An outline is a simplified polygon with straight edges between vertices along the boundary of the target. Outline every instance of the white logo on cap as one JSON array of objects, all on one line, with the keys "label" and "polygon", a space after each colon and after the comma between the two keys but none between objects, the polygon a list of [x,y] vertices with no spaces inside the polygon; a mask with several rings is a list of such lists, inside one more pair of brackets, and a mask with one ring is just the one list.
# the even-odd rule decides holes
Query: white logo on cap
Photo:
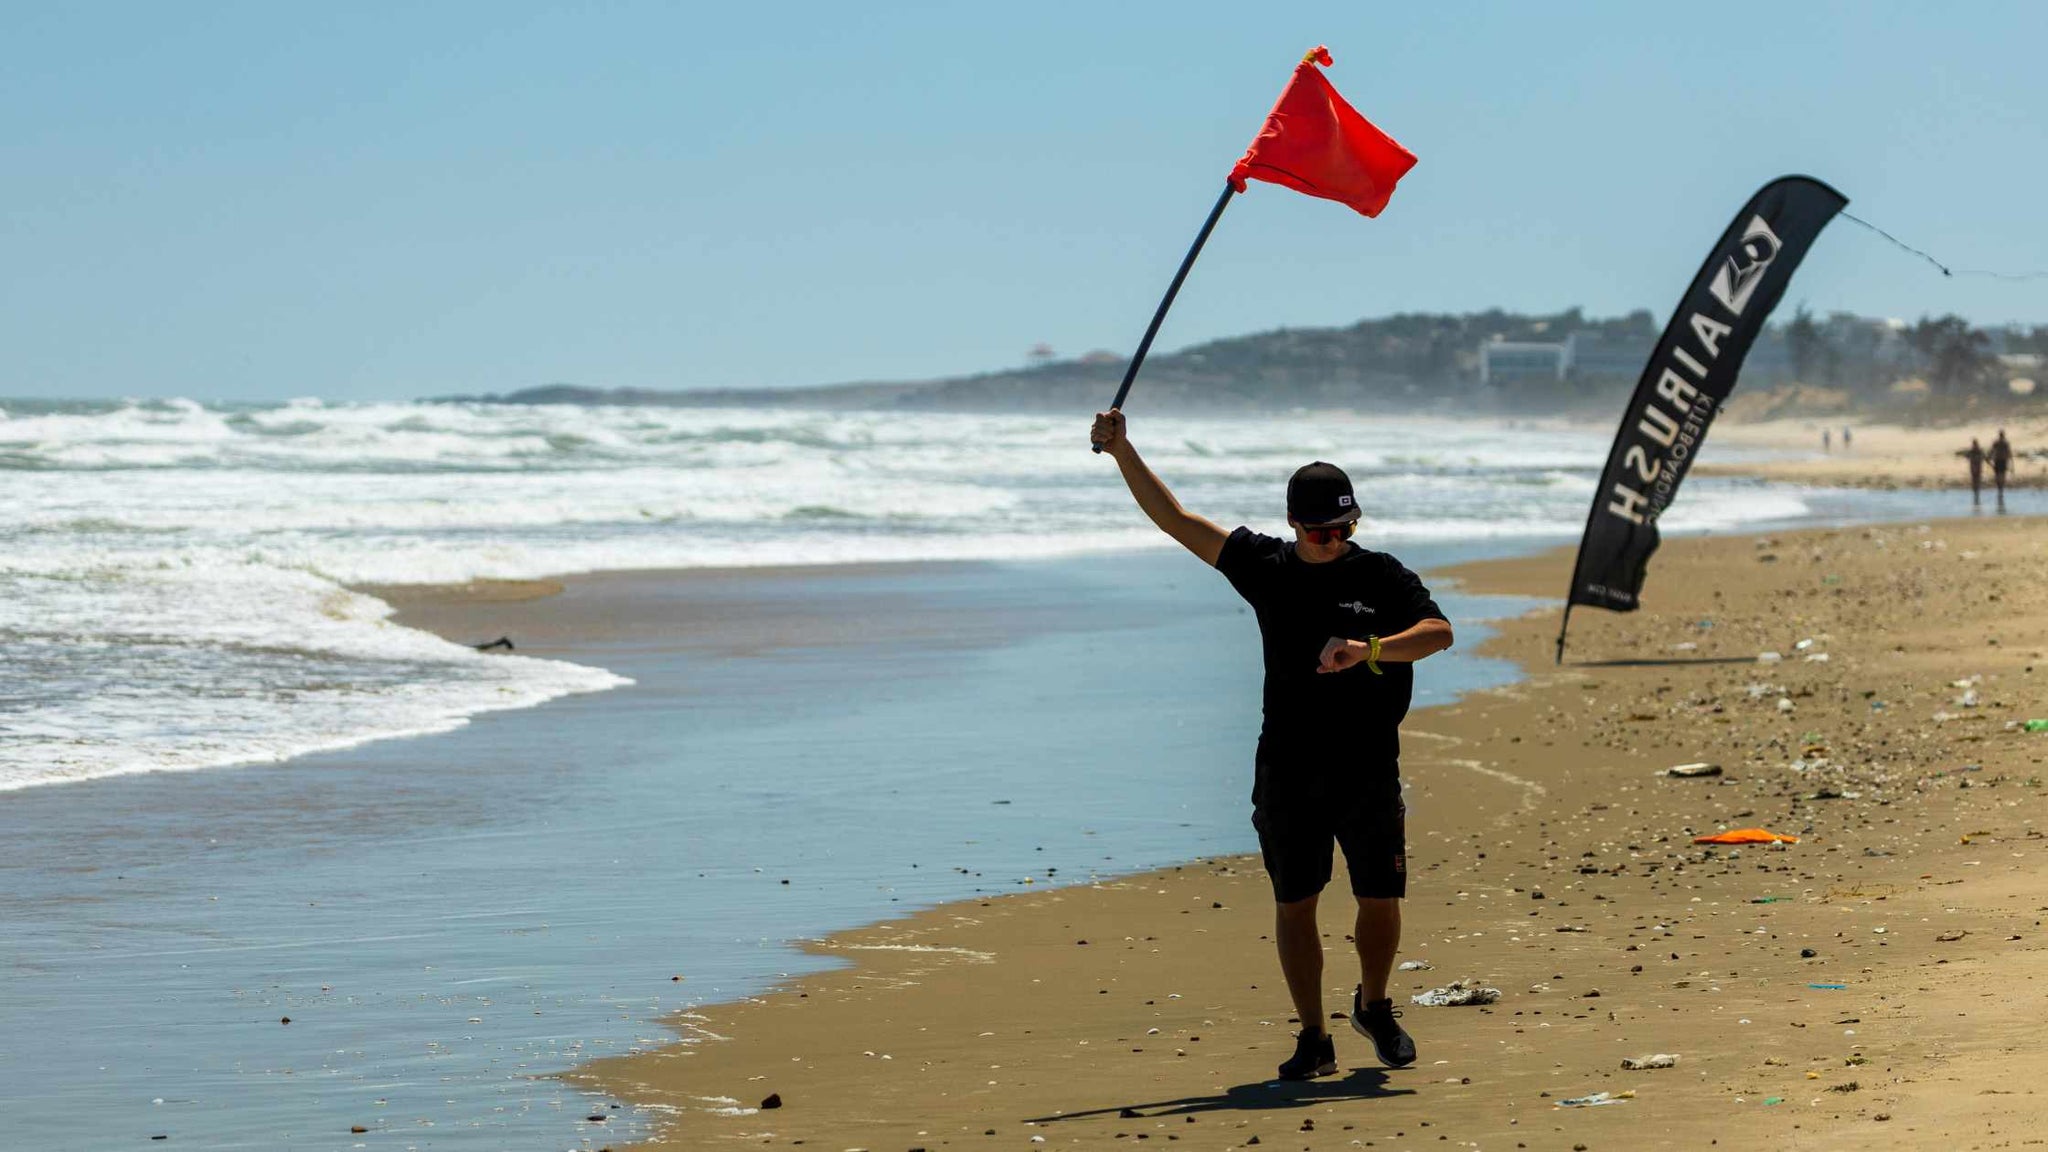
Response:
[{"label": "white logo on cap", "polygon": [[1348,495],[1338,495],[1338,505],[1341,507],[1352,507],[1354,502],[1352,496]]}]

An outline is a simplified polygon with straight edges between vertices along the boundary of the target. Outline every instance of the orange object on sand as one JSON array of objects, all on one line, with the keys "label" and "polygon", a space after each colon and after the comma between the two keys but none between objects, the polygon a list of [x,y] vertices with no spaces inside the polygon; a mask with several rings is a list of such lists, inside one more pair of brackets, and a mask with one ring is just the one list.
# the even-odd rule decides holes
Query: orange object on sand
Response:
[{"label": "orange object on sand", "polygon": [[1729,830],[1706,836],[1695,837],[1692,842],[1696,844],[1745,844],[1778,842],[1797,843],[1799,839],[1795,836],[1779,834],[1760,828],[1746,828]]}]

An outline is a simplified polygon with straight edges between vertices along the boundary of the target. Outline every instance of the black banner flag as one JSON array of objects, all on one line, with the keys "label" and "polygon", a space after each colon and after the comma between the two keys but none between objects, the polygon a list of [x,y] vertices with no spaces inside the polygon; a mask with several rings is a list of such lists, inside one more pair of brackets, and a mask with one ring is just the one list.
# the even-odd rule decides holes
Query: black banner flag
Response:
[{"label": "black banner flag", "polygon": [[[1744,358],[1786,288],[1790,277],[1822,229],[1848,202],[1839,192],[1812,178],[1788,175],[1759,190],[1731,223],[1690,285],[1653,352],[1628,405],[1595,494],[1566,604],[1566,625],[1573,604],[1622,611],[1636,610],[1648,562],[1660,543],[1657,520],[1673,500],[1716,415],[1735,384]],[[1565,633],[1561,630],[1558,645],[1561,660]]]}]

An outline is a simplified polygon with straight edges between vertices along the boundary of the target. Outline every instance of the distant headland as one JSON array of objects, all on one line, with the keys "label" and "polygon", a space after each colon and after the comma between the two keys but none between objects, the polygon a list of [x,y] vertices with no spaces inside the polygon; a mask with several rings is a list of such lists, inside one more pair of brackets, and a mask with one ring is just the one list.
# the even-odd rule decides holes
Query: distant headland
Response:
[{"label": "distant headland", "polygon": [[[1546,316],[1490,311],[1456,314],[1405,313],[1340,327],[1284,328],[1207,342],[1149,358],[1139,385],[1148,407],[1178,412],[1220,413],[1285,409],[1558,415],[1607,414],[1635,383],[1659,330],[1649,310],[1596,319],[1576,308]],[[2036,387],[2048,349],[2048,326],[1978,328],[1955,316],[1904,321],[1835,313],[1819,318],[1802,309],[1767,327],[1745,362],[1735,415],[2048,410],[2048,388]],[[1099,406],[1113,393],[1127,355],[1102,350],[1062,360],[1040,345],[1027,366],[915,382],[865,382],[789,388],[603,388],[562,382],[500,394],[438,397],[441,401],[682,407],[788,407],[859,410],[1076,412]]]}]

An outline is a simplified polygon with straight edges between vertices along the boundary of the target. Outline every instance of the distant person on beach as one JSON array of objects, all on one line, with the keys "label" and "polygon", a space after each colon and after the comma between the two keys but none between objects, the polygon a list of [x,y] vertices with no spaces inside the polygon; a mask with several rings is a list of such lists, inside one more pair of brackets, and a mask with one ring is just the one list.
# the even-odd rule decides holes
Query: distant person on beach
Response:
[{"label": "distant person on beach", "polygon": [[2012,460],[2012,448],[2007,438],[2005,431],[2002,427],[1998,432],[1989,453],[1998,502],[2001,506],[2004,502],[2007,473],[2010,469]]},{"label": "distant person on beach", "polygon": [[1830,430],[1824,428],[1822,435],[1822,447],[1824,454],[1831,451]]},{"label": "distant person on beach", "polygon": [[1850,451],[1852,443],[1852,429],[1848,426],[1843,427],[1841,437],[1841,443],[1844,452]]},{"label": "distant person on beach", "polygon": [[1255,758],[1253,819],[1277,905],[1275,935],[1281,966],[1302,1027],[1292,1056],[1278,1068],[1281,1078],[1303,1081],[1338,1069],[1323,1007],[1323,947],[1317,919],[1318,896],[1331,878],[1335,846],[1342,845],[1357,906],[1354,938],[1362,969],[1348,1017],[1387,1067],[1405,1067],[1416,1060],[1415,1044],[1399,1023],[1387,987],[1398,946],[1406,885],[1405,812],[1398,772],[1399,726],[1410,705],[1414,663],[1452,645],[1452,628],[1422,582],[1395,558],[1350,543],[1361,514],[1348,476],[1335,465],[1316,461],[1297,470],[1286,487],[1286,511],[1294,539],[1273,538],[1241,526],[1230,532],[1184,509],[1129,442],[1124,414],[1114,409],[1096,416],[1090,439],[1114,458],[1137,504],[1161,530],[1222,573],[1254,610],[1261,632],[1265,671],[1263,724]]},{"label": "distant person on beach", "polygon": [[1981,503],[1981,495],[1982,475],[1986,454],[1975,437],[1973,438],[1969,448],[1955,453],[1967,461],[1974,504]]}]

